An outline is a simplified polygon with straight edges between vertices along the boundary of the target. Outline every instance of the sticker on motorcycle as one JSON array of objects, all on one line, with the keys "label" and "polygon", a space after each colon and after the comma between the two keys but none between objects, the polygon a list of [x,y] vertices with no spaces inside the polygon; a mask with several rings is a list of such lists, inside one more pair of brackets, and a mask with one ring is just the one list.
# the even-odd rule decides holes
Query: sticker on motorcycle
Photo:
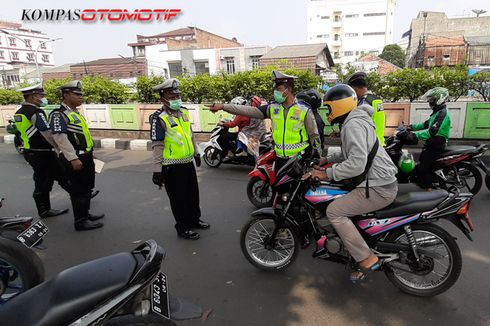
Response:
[{"label": "sticker on motorcycle", "polygon": [[151,304],[153,312],[167,319],[170,319],[169,300],[168,293],[167,278],[165,274],[160,271],[155,279],[152,284]]},{"label": "sticker on motorcycle", "polygon": [[19,235],[18,234],[17,239],[27,247],[30,248],[34,246],[47,234],[49,230],[47,226],[40,220],[39,220],[34,223],[27,229]]}]

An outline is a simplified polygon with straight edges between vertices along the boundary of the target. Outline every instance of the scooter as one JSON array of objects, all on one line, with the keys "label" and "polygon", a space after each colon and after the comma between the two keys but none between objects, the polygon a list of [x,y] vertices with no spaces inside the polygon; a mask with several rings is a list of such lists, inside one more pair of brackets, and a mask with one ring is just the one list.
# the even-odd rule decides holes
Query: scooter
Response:
[{"label": "scooter", "polygon": [[36,325],[104,325],[108,326],[125,325],[175,325],[174,320],[184,320],[202,317],[202,308],[169,294],[168,277],[159,271],[166,252],[153,240],[149,240],[134,249],[131,253],[125,252],[87,262],[63,271],[51,279],[14,298],[0,308],[0,320],[3,325],[27,326]]}]

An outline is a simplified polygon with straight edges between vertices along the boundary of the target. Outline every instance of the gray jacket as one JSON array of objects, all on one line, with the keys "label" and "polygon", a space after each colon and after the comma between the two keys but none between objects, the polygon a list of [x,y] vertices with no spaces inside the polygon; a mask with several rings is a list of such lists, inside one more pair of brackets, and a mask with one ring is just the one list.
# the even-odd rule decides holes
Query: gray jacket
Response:
[{"label": "gray jacket", "polygon": [[[374,110],[371,106],[365,104],[357,107],[348,115],[344,123],[340,134],[341,138],[341,151],[327,156],[328,162],[336,163],[326,171],[329,178],[338,181],[358,176],[363,173],[367,162],[368,155],[375,143],[376,139],[375,126],[372,117]],[[379,146],[377,152],[367,176],[369,179],[369,187],[387,185],[396,181],[397,168],[383,147]],[[362,182],[358,187],[365,186],[365,182]]]}]

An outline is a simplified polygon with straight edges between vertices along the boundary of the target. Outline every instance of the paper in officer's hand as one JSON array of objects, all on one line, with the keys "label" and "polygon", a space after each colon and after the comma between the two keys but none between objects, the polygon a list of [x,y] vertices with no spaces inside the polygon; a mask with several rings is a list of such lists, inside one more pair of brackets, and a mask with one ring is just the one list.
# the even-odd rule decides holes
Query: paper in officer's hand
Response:
[{"label": "paper in officer's hand", "polygon": [[95,168],[95,172],[97,173],[101,173],[105,163],[102,161],[98,159],[94,159]]}]

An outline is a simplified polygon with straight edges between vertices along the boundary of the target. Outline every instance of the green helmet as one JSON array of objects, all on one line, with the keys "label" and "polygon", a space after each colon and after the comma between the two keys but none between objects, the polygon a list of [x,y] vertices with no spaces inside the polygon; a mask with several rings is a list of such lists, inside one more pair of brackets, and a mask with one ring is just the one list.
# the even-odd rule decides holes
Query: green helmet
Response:
[{"label": "green helmet", "polygon": [[434,87],[426,92],[422,97],[422,99],[426,100],[430,105],[431,106],[439,106],[446,102],[449,98],[449,93],[447,89],[442,87]]},{"label": "green helmet", "polygon": [[415,166],[415,162],[412,155],[411,154],[407,154],[403,153],[401,157],[398,164],[399,166],[399,170],[406,174],[408,174],[412,172],[414,170]]}]

